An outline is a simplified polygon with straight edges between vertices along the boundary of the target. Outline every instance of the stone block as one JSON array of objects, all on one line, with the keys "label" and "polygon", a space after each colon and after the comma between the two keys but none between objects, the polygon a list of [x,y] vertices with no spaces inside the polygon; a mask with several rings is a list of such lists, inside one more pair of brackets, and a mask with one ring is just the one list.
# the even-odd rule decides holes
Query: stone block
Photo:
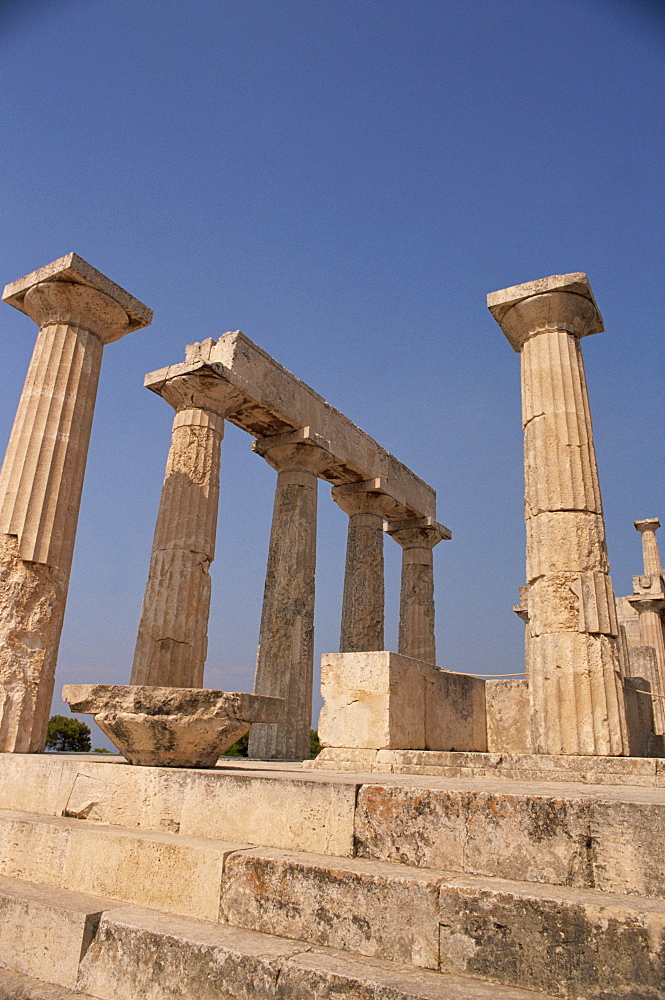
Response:
[{"label": "stone block", "polygon": [[320,477],[336,485],[381,478],[388,494],[399,503],[402,517],[436,517],[436,499],[434,490],[317,393],[287,370],[239,331],[225,333],[216,343],[213,339],[186,347],[187,362],[150,373],[145,380],[146,387],[159,393],[166,380],[188,373],[207,370],[211,376],[238,388],[246,398],[246,403],[229,415],[229,420],[257,438],[269,437],[306,427],[329,443],[331,457],[329,465],[321,471]]},{"label": "stone block", "polygon": [[[653,700],[651,696],[651,683],[642,674],[624,677],[624,686],[625,704],[630,753],[634,757],[650,757],[650,746],[654,731],[654,723]],[[654,647],[635,646],[628,647],[631,671],[644,669],[645,662],[650,667],[656,664],[656,657]]]},{"label": "stone block", "polygon": [[127,830],[61,818],[48,818],[22,813],[0,812],[0,875],[77,891],[215,921],[218,915],[222,875],[225,858],[232,852],[247,846],[241,843],[230,844],[165,833]]},{"label": "stone block", "polygon": [[580,889],[531,885],[500,879],[487,880],[459,875],[448,880],[441,890],[441,912],[440,960],[442,969],[529,989],[550,991],[560,996],[590,1000],[606,1000],[610,997],[630,997],[660,1000],[665,996],[665,904],[655,900],[644,900]]},{"label": "stone block", "polygon": [[590,802],[590,835],[592,846],[594,884],[599,890],[665,898],[665,869],[662,862],[665,857],[665,802],[660,795],[660,801],[606,801],[595,799]]},{"label": "stone block", "polygon": [[388,862],[399,862],[407,865],[457,871],[464,871],[464,850],[466,819],[466,796],[464,792],[440,789],[414,788],[392,785],[364,784],[359,788],[356,808],[355,839],[357,856]]},{"label": "stone block", "polygon": [[214,773],[197,775],[198,779],[188,784],[183,800],[180,827],[180,833],[198,837],[216,837],[272,847],[345,856],[353,855],[353,835],[356,786],[354,782],[315,782],[286,777],[280,779],[258,776]]},{"label": "stone block", "polygon": [[319,738],[324,746],[357,749],[486,749],[484,683],[480,678],[443,671],[429,663],[386,651],[331,654],[322,656],[321,687],[324,704],[319,721]]},{"label": "stone block", "polygon": [[205,1000],[273,1000],[281,962],[304,948],[301,942],[290,942],[238,929],[132,907],[125,907],[103,915],[95,939],[81,962],[77,988],[105,1000],[126,1000],[140,997],[149,1000],[172,1000],[176,997]]},{"label": "stone block", "polygon": [[61,695],[73,711],[93,714],[95,721],[118,748],[129,763],[147,766],[190,767],[212,767],[223,753],[248,731],[252,722],[281,722],[284,717],[284,699],[194,688],[174,688],[139,685],[66,685]]},{"label": "stone block", "polygon": [[89,994],[85,994],[59,986],[53,985],[23,974],[0,968],[0,1000],[94,1000]]},{"label": "stone block", "polygon": [[485,692],[487,735],[487,752],[531,753],[530,713],[530,707],[528,685],[526,678],[487,678],[485,682]]},{"label": "stone block", "polygon": [[110,905],[108,901],[85,895],[0,877],[0,964],[18,972],[62,986],[71,988],[75,986],[80,958],[85,954],[95,933],[102,911]]},{"label": "stone block", "polygon": [[438,934],[437,902],[440,876],[433,872],[361,860],[340,860],[314,855],[294,855],[279,851],[255,850],[229,857],[225,872],[220,918],[233,925],[390,960],[427,968],[437,968]]}]

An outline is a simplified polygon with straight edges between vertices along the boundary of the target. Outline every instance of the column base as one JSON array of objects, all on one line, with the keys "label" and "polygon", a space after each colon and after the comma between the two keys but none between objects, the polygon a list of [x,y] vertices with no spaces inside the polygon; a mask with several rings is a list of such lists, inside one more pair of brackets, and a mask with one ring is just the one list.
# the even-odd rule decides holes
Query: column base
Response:
[{"label": "column base", "polygon": [[220,756],[235,742],[249,731],[252,722],[281,722],[284,714],[284,699],[207,689],[106,685],[65,685],[62,695],[72,711],[93,715],[94,720],[130,764],[169,767],[213,767]]}]

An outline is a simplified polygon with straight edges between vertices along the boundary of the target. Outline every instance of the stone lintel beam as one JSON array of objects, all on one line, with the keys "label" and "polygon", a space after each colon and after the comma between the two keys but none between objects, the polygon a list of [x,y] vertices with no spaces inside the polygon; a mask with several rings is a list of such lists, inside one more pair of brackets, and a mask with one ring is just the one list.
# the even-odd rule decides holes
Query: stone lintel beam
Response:
[{"label": "stone lintel beam", "polygon": [[26,294],[40,283],[58,281],[84,285],[98,290],[122,307],[127,315],[126,329],[121,333],[106,340],[107,343],[135,330],[148,326],[152,322],[153,311],[75,253],[70,253],[47,265],[5,286],[2,299],[24,313],[30,313],[25,304]]},{"label": "stone lintel beam", "polygon": [[585,273],[572,273],[564,275],[555,275],[510,287],[488,294],[486,304],[515,351],[519,353],[527,340],[538,333],[555,330],[565,331],[579,338],[604,331],[603,321]]},{"label": "stone lintel beam", "polygon": [[335,485],[379,478],[384,482],[388,493],[403,505],[406,517],[436,516],[436,497],[433,489],[307,385],[284,368],[239,331],[224,334],[217,342],[211,339],[187,346],[185,363],[162,369],[146,376],[145,386],[158,393],[162,384],[175,375],[208,368],[215,378],[234,384],[245,395],[245,403],[227,419],[258,439],[308,427],[329,443],[330,458],[319,477]]}]

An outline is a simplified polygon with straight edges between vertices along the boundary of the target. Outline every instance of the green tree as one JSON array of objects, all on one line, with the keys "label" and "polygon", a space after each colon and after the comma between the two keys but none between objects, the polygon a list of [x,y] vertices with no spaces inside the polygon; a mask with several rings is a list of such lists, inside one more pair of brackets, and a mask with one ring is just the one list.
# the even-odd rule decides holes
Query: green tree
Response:
[{"label": "green tree", "polygon": [[74,718],[57,715],[50,718],[47,730],[46,750],[69,751],[88,752],[91,750],[90,727]]}]

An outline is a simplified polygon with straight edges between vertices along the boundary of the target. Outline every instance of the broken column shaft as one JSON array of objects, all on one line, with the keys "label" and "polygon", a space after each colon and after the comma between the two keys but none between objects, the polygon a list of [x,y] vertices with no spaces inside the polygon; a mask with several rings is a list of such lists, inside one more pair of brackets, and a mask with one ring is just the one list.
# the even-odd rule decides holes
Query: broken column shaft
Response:
[{"label": "broken column shaft", "polygon": [[4,288],[3,299],[31,317],[40,328],[0,476],[0,750],[6,752],[39,752],[44,746],[52,696],[58,648],[63,620],[89,441],[104,345],[150,323],[153,312],[76,255],[70,254]]},{"label": "broken column shaft", "polygon": [[278,473],[273,514],[254,689],[255,694],[284,698],[286,702],[284,724],[255,724],[250,732],[249,756],[265,759],[303,760],[309,758],[312,698],[313,648],[318,474],[330,457],[325,442],[305,429],[259,440],[252,446]]},{"label": "broken column shaft", "polygon": [[620,755],[628,752],[614,597],[610,580],[605,531],[580,337],[602,331],[602,321],[585,274],[554,276],[489,294],[487,304],[515,351],[521,354],[525,471],[525,502],[529,631],[527,673],[531,701],[533,752],[551,754]]},{"label": "broken column shaft", "polygon": [[205,375],[190,374],[173,377],[161,386],[159,393],[176,411],[154,538],[149,575],[144,596],[130,684],[169,687],[202,687],[206,650],[211,591],[209,568],[214,558],[220,482],[220,459],[225,417],[242,401],[241,393],[222,381]]}]

